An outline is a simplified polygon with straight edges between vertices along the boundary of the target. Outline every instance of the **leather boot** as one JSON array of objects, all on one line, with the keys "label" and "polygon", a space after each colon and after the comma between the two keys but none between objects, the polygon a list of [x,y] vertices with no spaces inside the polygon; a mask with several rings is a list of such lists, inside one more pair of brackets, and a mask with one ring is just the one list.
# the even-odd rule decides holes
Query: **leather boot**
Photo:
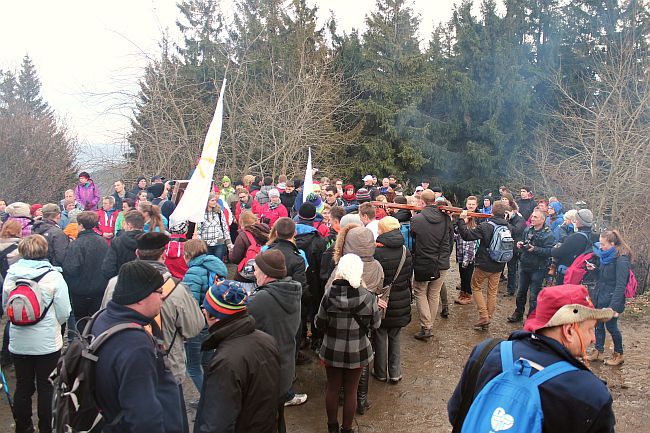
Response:
[{"label": "leather boot", "polygon": [[342,429],[341,428],[340,433],[359,433],[353,428],[349,428],[351,429]]},{"label": "leather boot", "polygon": [[480,331],[487,331],[489,328],[490,322],[489,318],[478,320],[480,321],[473,325],[473,329]]},{"label": "leather boot", "polygon": [[340,432],[338,423],[334,423],[332,424],[329,423],[327,424],[328,428],[328,433],[338,433]]},{"label": "leather boot", "polygon": [[592,362],[590,363],[597,362],[603,362],[604,360],[604,353],[605,352],[594,349],[587,357],[587,361]]},{"label": "leather boot", "polygon": [[610,366],[618,366],[624,363],[624,355],[620,353],[614,352],[613,357],[604,361],[604,364]]},{"label": "leather boot", "polygon": [[523,319],[523,315],[515,311],[512,315],[507,318],[507,322],[512,323],[517,323],[522,321]]},{"label": "leather boot", "polygon": [[370,408],[370,404],[368,400],[369,371],[369,367],[366,365],[362,370],[361,376],[359,382],[357,393],[357,414],[362,415]]},{"label": "leather boot", "polygon": [[414,336],[415,339],[422,340],[426,340],[432,337],[432,330],[424,328],[421,328]]}]

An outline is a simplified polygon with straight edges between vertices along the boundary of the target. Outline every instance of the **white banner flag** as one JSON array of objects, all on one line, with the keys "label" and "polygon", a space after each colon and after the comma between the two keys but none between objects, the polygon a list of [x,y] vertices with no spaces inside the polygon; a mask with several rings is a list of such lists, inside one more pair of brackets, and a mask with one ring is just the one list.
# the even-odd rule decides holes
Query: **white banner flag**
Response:
[{"label": "white banner flag", "polygon": [[206,206],[208,199],[218,152],[222,128],[223,112],[223,100],[226,82],[224,78],[215,113],[206,136],[201,156],[184,193],[176,208],[170,217],[170,227],[185,221],[189,221],[197,223],[203,220]]},{"label": "white banner flag", "polygon": [[303,187],[302,192],[303,204],[307,199],[308,195],[313,192],[313,171],[312,166],[311,147],[308,150],[308,158]]}]

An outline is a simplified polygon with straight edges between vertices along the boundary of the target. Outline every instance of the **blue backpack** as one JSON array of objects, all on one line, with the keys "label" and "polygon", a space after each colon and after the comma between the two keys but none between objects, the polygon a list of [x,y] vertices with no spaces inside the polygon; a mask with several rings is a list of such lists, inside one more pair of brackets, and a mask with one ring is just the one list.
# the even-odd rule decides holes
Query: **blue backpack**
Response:
[{"label": "blue backpack", "polygon": [[408,223],[401,223],[400,226],[400,231],[402,234],[404,238],[405,245],[408,249],[408,250],[412,252],[412,239],[410,231],[410,226],[411,228],[410,222]]},{"label": "blue backpack", "polygon": [[462,426],[462,433],[490,432],[525,433],[542,433],[543,415],[538,387],[543,383],[557,376],[578,369],[565,361],[560,361],[546,367],[542,370],[531,376],[533,368],[527,359],[519,359],[513,362],[512,341],[500,342],[500,348],[502,367],[502,372],[485,385],[473,401]]},{"label": "blue backpack", "polygon": [[498,225],[491,221],[487,222],[494,227],[494,231],[492,239],[488,249],[489,255],[492,260],[498,263],[507,263],[514,257],[514,246],[515,242],[507,225]]}]

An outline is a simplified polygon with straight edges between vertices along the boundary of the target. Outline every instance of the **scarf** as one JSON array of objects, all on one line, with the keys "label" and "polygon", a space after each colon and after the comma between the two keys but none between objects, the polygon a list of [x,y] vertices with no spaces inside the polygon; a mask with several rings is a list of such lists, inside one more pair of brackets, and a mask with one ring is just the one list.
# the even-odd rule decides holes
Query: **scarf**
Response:
[{"label": "scarf", "polygon": [[268,201],[270,210],[273,210],[277,208],[282,204],[281,202],[275,203],[272,202],[272,201]]},{"label": "scarf", "polygon": [[348,189],[354,189],[352,185],[346,185],[344,189],[344,193],[342,195],[343,199],[347,202],[354,201],[356,201],[356,195],[354,192],[351,194],[347,194]]},{"label": "scarf", "polygon": [[599,257],[601,265],[607,265],[612,263],[616,260],[617,256],[617,250],[615,246],[605,251],[600,248],[600,242],[596,242],[593,249],[595,255]]}]

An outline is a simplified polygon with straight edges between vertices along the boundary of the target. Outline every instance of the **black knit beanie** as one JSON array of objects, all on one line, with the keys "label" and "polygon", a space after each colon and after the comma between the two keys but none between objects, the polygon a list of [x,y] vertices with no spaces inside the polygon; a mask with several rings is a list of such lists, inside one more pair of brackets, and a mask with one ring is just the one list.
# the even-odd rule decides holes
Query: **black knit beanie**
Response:
[{"label": "black knit beanie", "polygon": [[124,264],[120,269],[112,300],[118,304],[123,305],[129,305],[134,304],[144,299],[164,284],[163,276],[152,266],[142,261],[136,260]]}]

